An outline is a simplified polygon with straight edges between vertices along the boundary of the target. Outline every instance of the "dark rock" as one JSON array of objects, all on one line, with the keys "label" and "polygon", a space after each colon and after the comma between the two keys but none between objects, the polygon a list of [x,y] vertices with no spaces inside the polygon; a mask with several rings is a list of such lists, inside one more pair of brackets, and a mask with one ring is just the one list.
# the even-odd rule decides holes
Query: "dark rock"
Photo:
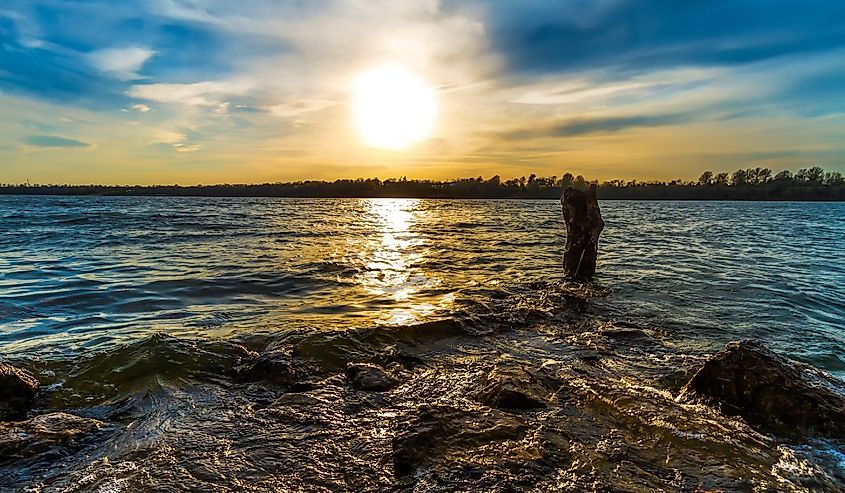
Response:
[{"label": "dark rock", "polygon": [[39,383],[36,378],[24,370],[5,363],[0,363],[0,421],[23,419],[33,406]]},{"label": "dark rock", "polygon": [[62,412],[55,412],[34,417],[25,421],[6,423],[0,423],[0,459],[5,460],[13,460],[48,453],[62,447],[68,446],[78,439],[103,427],[104,423],[98,420],[85,418]]},{"label": "dark rock", "polygon": [[238,382],[252,382],[263,381],[289,387],[308,387],[307,381],[312,370],[306,364],[293,356],[292,351],[286,348],[269,348],[235,369],[235,377]]},{"label": "dark rock", "polygon": [[[457,409],[449,406],[434,405],[419,408],[414,416],[399,425],[393,440],[393,452],[394,472],[397,478],[407,476],[424,464],[446,458],[451,462],[463,458],[470,460],[485,460],[492,461],[500,458],[515,448],[502,442],[522,439],[526,434],[528,427],[516,417],[494,411],[487,412]],[[483,455],[492,455],[486,460]],[[494,446],[497,442],[501,449]]]},{"label": "dark rock", "polygon": [[598,334],[609,338],[618,340],[627,339],[648,339],[652,337],[642,329],[630,327],[609,326],[601,329]]},{"label": "dark rock", "polygon": [[375,358],[380,364],[387,365],[391,363],[397,363],[403,366],[405,369],[410,370],[425,365],[425,362],[419,357],[415,355],[408,350],[397,346],[398,345],[390,345],[379,351]]},{"label": "dark rock", "polygon": [[398,385],[398,381],[384,369],[376,365],[367,363],[348,363],[346,373],[354,388],[366,391],[385,391],[393,388]]},{"label": "dark rock", "polygon": [[745,340],[728,343],[725,349],[714,356],[703,365],[682,389],[679,400],[688,401],[698,398],[719,406],[722,412],[728,415],[743,417],[748,423],[766,430],[788,434],[797,431],[834,438],[845,437],[845,385],[822,372],[800,364],[772,352],[757,342]]},{"label": "dark rock", "polygon": [[559,381],[542,370],[536,370],[514,364],[497,364],[485,377],[481,383],[481,389],[476,396],[476,400],[488,406],[501,409],[516,410],[521,410],[547,407],[556,397],[562,385]]},{"label": "dark rock", "polygon": [[578,281],[591,281],[595,274],[598,249],[598,240],[604,226],[597,199],[595,185],[591,185],[587,191],[571,187],[565,189],[561,200],[563,215],[567,232],[564,256],[564,274],[566,278]]}]

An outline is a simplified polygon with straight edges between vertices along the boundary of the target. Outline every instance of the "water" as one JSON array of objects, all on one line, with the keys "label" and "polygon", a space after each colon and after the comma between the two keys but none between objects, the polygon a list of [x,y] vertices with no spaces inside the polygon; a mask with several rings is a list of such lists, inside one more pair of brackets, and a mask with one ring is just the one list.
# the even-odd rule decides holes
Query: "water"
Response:
[{"label": "water", "polygon": [[[591,343],[576,331],[606,323],[624,323],[648,328],[660,340],[660,349],[618,348],[617,378],[650,378],[680,361],[690,366],[728,341],[750,337],[762,339],[779,352],[845,379],[845,203],[604,202],[601,209],[605,220],[595,296],[575,311],[567,303],[570,288],[560,284],[563,225],[556,201],[115,197],[44,197],[0,196],[0,349],[5,358],[32,370],[53,392],[41,410],[61,409],[107,420],[108,436],[71,451],[67,464],[52,468],[36,461],[5,478],[13,485],[41,483],[46,489],[95,474],[88,487],[160,487],[193,480],[167,475],[200,459],[190,453],[188,428],[212,423],[205,447],[226,446],[238,452],[248,448],[219,401],[248,402],[251,394],[221,376],[248,351],[284,341],[315,360],[326,375],[383,344],[407,342],[457,374],[444,378],[466,383],[477,366],[503,355],[527,361],[563,361]],[[798,467],[795,462],[841,461],[841,448],[799,444],[780,454],[782,444],[763,449],[785,465],[767,464],[761,482]],[[301,485],[279,458],[273,473],[248,473],[255,491],[273,490],[270,485]],[[246,459],[238,467],[215,466],[207,487],[239,489],[236,482],[253,463]],[[132,455],[153,445],[180,450],[143,465]],[[311,486],[337,490],[332,474],[319,467],[317,482]],[[456,342],[447,324],[456,323],[479,338]],[[95,468],[78,457],[110,457],[115,466]],[[378,490],[389,480],[376,470],[367,484]],[[396,399],[427,399],[422,387]],[[744,450],[759,456],[755,439],[749,438]],[[332,430],[338,441],[349,439],[343,427]],[[811,457],[784,459],[784,454],[800,455],[807,446]],[[151,427],[143,438],[132,426]],[[290,440],[271,445],[291,448]],[[698,484],[720,484],[697,477]],[[170,423],[165,433],[158,418]],[[315,464],[331,460],[314,456]]]}]

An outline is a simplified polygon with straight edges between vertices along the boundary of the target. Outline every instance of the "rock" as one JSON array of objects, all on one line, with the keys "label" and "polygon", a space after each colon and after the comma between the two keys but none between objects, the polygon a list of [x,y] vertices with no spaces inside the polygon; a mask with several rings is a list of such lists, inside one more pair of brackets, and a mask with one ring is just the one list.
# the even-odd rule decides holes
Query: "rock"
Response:
[{"label": "rock", "polygon": [[85,418],[62,412],[55,412],[34,417],[25,421],[9,423],[0,423],[0,459],[5,460],[14,460],[47,453],[61,447],[67,446],[82,437],[103,427],[104,423],[98,420]]},{"label": "rock", "polygon": [[845,438],[845,385],[820,371],[802,365],[770,351],[758,342],[744,340],[731,342],[702,366],[682,389],[678,400],[685,402],[700,399],[719,406],[723,413],[733,416],[741,416],[750,424],[765,430],[789,434],[799,431],[834,438]]},{"label": "rock", "polygon": [[461,459],[486,461],[490,462],[501,459],[515,448],[508,441],[521,440],[526,434],[528,428],[524,423],[515,417],[496,412],[485,412],[459,409],[448,406],[432,405],[419,408],[416,414],[404,422],[399,424],[397,432],[393,439],[393,453],[394,473],[396,477],[404,477],[410,475],[422,465],[441,459],[452,461]]},{"label": "rock", "polygon": [[595,274],[598,249],[598,240],[604,226],[597,199],[595,185],[591,185],[587,191],[571,187],[565,189],[561,198],[562,210],[567,232],[564,256],[564,274],[566,278],[577,281],[591,281]]},{"label": "rock", "polygon": [[386,365],[393,363],[397,363],[401,365],[407,370],[411,370],[425,365],[425,362],[419,357],[404,348],[394,345],[387,346],[377,353],[376,358],[379,364]]},{"label": "rock", "polygon": [[310,373],[308,365],[294,357],[291,350],[287,348],[269,348],[245,363],[235,368],[235,377],[238,382],[252,382],[263,381],[289,387],[309,386],[304,380],[308,379]]},{"label": "rock", "polygon": [[23,419],[33,406],[39,383],[34,376],[24,370],[5,363],[0,363],[0,421]]},{"label": "rock", "polygon": [[393,388],[398,385],[398,381],[384,369],[376,365],[367,363],[350,363],[347,365],[346,374],[355,389],[367,391],[385,391]]},{"label": "rock", "polygon": [[515,410],[523,410],[547,407],[555,398],[561,387],[560,382],[544,372],[513,364],[497,364],[485,377],[481,383],[481,389],[476,396],[477,401],[488,406],[500,409]]},{"label": "rock", "polygon": [[608,326],[603,328],[599,332],[599,334],[606,337],[617,340],[636,339],[649,339],[652,337],[642,329],[631,327]]}]

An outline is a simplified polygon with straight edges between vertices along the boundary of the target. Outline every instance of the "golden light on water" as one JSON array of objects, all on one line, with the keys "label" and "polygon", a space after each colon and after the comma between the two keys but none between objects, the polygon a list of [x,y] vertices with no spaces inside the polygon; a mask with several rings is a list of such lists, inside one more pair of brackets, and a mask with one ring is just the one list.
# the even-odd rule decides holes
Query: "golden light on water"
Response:
[{"label": "golden light on water", "polygon": [[437,289],[443,283],[436,274],[423,268],[426,258],[426,238],[413,228],[425,219],[418,199],[369,199],[366,203],[379,233],[371,242],[372,249],[367,249],[366,255],[370,258],[364,277],[358,281],[371,292],[381,297],[392,299],[396,306],[382,313],[381,321],[392,326],[417,322],[450,305],[455,300],[452,294],[436,297],[420,296],[424,291]]},{"label": "golden light on water", "polygon": [[354,90],[354,110],[356,126],[365,143],[373,147],[395,150],[402,149],[429,136],[433,130],[437,112],[435,91],[417,76],[399,67],[386,65],[365,72],[357,78]]}]

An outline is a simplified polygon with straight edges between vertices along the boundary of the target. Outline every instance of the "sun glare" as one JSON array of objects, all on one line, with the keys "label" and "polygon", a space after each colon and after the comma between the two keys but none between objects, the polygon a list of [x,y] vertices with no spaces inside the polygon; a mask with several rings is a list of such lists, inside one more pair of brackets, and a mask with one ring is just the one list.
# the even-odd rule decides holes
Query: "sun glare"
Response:
[{"label": "sun glare", "polygon": [[398,67],[384,66],[363,73],[357,78],[354,90],[354,106],[356,123],[358,130],[366,144],[375,147],[397,150],[403,148],[430,135],[434,126],[436,114],[436,99],[434,90],[415,75]]}]

